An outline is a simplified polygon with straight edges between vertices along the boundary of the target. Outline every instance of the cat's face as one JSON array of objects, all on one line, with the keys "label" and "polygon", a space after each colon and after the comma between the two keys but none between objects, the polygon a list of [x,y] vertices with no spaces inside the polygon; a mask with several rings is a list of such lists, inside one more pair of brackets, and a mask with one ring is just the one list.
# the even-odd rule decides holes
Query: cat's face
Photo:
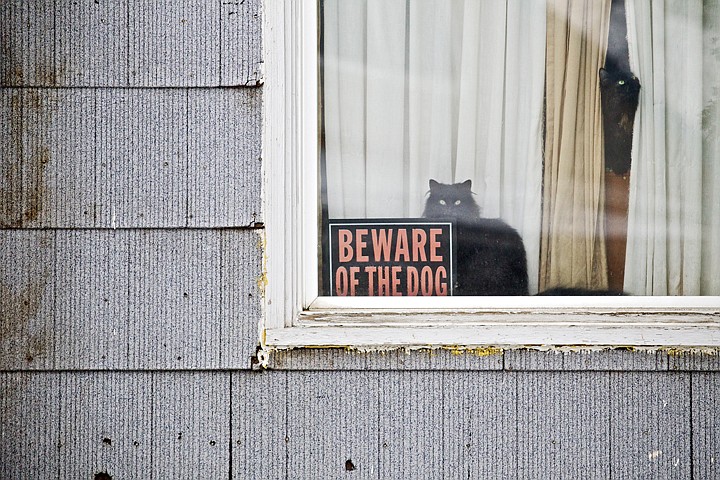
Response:
[{"label": "cat's face", "polygon": [[637,96],[640,90],[640,81],[630,72],[608,70],[601,68],[599,72],[600,82],[600,86],[602,90],[609,92],[611,91],[622,96],[629,97]]},{"label": "cat's face", "polygon": [[469,221],[478,219],[480,215],[480,209],[474,199],[471,189],[471,180],[455,184],[443,184],[431,179],[429,182],[430,190],[427,200],[423,216],[427,218],[450,218]]}]

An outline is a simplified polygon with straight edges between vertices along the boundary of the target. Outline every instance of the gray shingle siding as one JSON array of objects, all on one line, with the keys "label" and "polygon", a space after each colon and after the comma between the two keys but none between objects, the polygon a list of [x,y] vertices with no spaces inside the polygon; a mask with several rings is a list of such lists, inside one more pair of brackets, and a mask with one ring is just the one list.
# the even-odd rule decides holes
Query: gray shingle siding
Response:
[{"label": "gray shingle siding", "polygon": [[438,350],[359,353],[341,349],[288,351],[272,355],[270,371],[251,370],[261,316],[263,213],[261,206],[263,58],[261,0],[0,1],[0,126],[0,479],[88,478],[105,471],[113,478],[378,478],[720,478],[716,464],[720,456],[719,357],[622,350],[590,353],[509,351],[483,356]]}]

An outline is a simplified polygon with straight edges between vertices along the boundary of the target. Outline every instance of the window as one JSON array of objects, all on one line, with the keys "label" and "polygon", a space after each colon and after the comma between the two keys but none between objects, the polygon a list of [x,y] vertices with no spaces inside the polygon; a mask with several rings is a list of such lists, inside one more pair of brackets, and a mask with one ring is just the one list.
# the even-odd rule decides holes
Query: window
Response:
[{"label": "window", "polygon": [[[718,123],[719,61],[713,53],[718,39],[718,2],[627,2],[629,61],[624,69],[640,78],[639,109],[634,110],[632,156],[610,151],[621,142],[604,143],[603,106],[598,70],[614,73],[624,65],[611,65],[614,34],[608,35],[611,2],[554,0],[526,2],[326,0],[316,3],[287,0],[267,5],[266,49],[268,53],[265,128],[267,252],[266,342],[276,346],[331,345],[526,345],[565,344],[720,346],[716,317],[720,304],[720,261],[720,199],[712,187],[720,178],[720,142],[713,133]],[[461,185],[467,178],[485,217],[498,217],[519,232],[527,256],[528,294],[563,285],[607,290],[621,271],[621,288],[634,295],[625,297],[449,296],[461,266],[429,266],[432,238],[450,254],[457,245],[444,241],[441,218],[423,218],[430,180]],[[335,297],[353,291],[352,270],[332,271],[333,259],[353,250],[363,262],[367,243],[381,244],[391,228],[404,231],[416,265],[399,254],[406,282],[381,279],[375,265],[365,272],[379,295]],[[625,253],[617,255],[612,189],[627,190],[626,224],[620,230]],[[427,297],[392,296],[394,284],[407,292],[427,292]],[[681,71],[692,75],[669,75],[667,64]],[[446,237],[458,236],[457,225],[451,225]],[[627,114],[615,123],[627,130]],[[418,226],[422,219],[439,225]],[[623,266],[609,265],[620,256]]]}]

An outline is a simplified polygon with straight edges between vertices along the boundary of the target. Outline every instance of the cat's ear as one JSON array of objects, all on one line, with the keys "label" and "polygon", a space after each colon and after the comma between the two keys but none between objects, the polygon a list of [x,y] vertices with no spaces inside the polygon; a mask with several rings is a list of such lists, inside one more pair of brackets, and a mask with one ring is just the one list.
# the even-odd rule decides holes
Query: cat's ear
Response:
[{"label": "cat's ear", "polygon": [[609,73],[604,68],[600,68],[599,73],[600,83],[602,84],[606,84],[609,80]]},{"label": "cat's ear", "polygon": [[439,186],[439,184],[436,180],[432,179],[430,179],[429,182],[429,187],[432,191],[433,190]]},{"label": "cat's ear", "polygon": [[471,190],[471,187],[472,183],[471,179],[468,179],[460,184],[462,187],[468,189],[466,190]]}]

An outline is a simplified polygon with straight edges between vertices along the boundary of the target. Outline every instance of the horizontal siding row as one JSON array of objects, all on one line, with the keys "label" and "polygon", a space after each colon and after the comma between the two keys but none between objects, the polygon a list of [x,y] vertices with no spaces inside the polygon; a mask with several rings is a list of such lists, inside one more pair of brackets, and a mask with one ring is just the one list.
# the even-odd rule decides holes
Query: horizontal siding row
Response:
[{"label": "horizontal siding row", "polygon": [[262,0],[202,0],[178,2],[173,0],[56,0],[52,2],[20,1],[0,1],[0,28],[2,32],[3,54],[0,58],[0,86],[90,87],[170,87],[253,86],[263,83],[263,61],[261,56]]},{"label": "horizontal siding row", "polygon": [[414,370],[475,371],[490,370],[524,371],[720,371],[720,355],[714,352],[677,351],[672,349],[656,350],[630,349],[586,350],[580,349],[573,351],[521,349],[460,349],[455,347],[433,349],[376,351],[366,351],[341,348],[284,350],[272,352],[269,363],[270,368],[296,370],[378,370],[383,371]]},{"label": "horizontal siding row", "polygon": [[91,478],[102,471],[114,478],[286,478],[290,479],[353,478],[481,479],[596,478],[710,479],[720,476],[717,466],[720,383],[707,373],[605,372],[283,372],[114,372],[0,373],[0,405],[4,417],[14,420],[0,424],[0,478]]},{"label": "horizontal siding row", "polygon": [[249,368],[257,343],[257,326],[260,319],[261,231],[253,229],[125,230],[0,230],[0,327],[0,370],[44,369],[190,369]]},{"label": "horizontal siding row", "polygon": [[0,228],[135,228],[252,226],[262,222],[261,201],[261,91],[257,89],[26,89],[0,88],[0,148]]}]

